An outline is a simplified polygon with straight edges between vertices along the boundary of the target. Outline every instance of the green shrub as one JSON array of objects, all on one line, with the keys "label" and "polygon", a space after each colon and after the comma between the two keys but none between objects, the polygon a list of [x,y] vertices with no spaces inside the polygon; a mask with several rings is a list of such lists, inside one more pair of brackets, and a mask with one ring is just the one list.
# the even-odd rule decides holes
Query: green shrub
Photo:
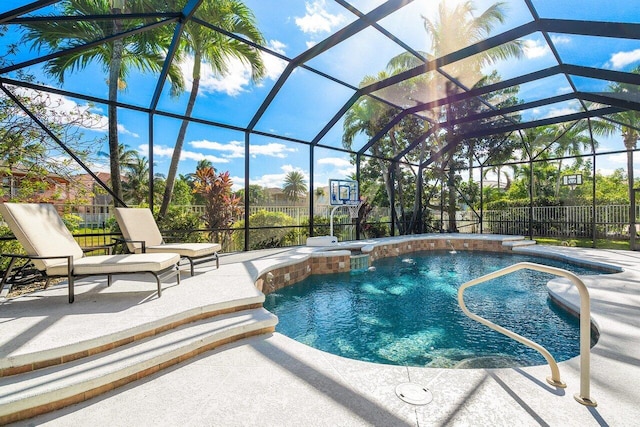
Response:
[{"label": "green shrub", "polygon": [[[0,240],[0,253],[13,254],[26,254],[21,244],[17,240],[13,239],[11,240]],[[6,237],[13,238],[13,234],[7,226],[0,226],[0,237]],[[10,261],[9,258],[2,257],[0,261],[0,267],[3,272],[7,268]],[[25,261],[17,260],[18,265],[23,265]]]},{"label": "green shrub", "polygon": [[79,215],[71,213],[66,213],[61,216],[62,220],[66,226],[72,233],[78,230],[82,221],[82,219]]},{"label": "green shrub", "polygon": [[[269,212],[265,210],[260,210],[249,217],[249,222],[251,229],[249,232],[249,250],[287,246],[294,244],[297,240],[298,230],[290,228],[277,228],[280,227],[289,227],[295,225],[295,220],[286,214],[279,212]],[[244,248],[244,233],[235,232],[232,237],[234,246],[240,248]],[[244,219],[234,224],[234,228],[239,229],[244,228]],[[260,228],[262,227],[275,227],[273,228]]]},{"label": "green shrub", "polygon": [[162,230],[164,235],[167,239],[172,241],[193,242],[206,242],[210,240],[210,233],[197,232],[193,230],[202,229],[203,223],[200,217],[195,213],[183,210],[179,208],[172,208],[170,207],[166,215],[162,218],[157,220],[158,228]]}]

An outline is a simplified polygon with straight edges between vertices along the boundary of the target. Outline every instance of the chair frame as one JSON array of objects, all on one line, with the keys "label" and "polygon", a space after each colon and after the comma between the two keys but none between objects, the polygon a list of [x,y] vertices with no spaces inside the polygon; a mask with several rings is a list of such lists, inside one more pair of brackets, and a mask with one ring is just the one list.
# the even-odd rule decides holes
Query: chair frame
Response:
[{"label": "chair frame", "polygon": [[[38,259],[42,260],[49,259],[67,259],[67,275],[49,275],[43,270],[38,270],[46,279],[45,289],[49,285],[50,279],[66,277],[68,281],[68,299],[69,303],[73,303],[75,299],[75,295],[74,291],[75,281],[86,277],[97,276],[104,276],[106,273],[87,274],[79,275],[73,274],[73,256],[40,256],[17,254],[5,254],[3,252],[0,256],[11,258],[8,266],[0,282],[0,292],[6,283],[9,285],[9,291],[11,287],[10,280],[10,275],[15,263],[19,259],[23,259],[34,260]],[[175,275],[177,284],[180,284],[179,266],[175,265],[157,272],[145,270],[132,272],[112,273],[106,274],[107,278],[107,286],[112,286],[112,275],[133,274],[151,274],[156,278],[158,297],[162,297],[161,279],[169,278]]]},{"label": "chair frame", "polygon": [[[216,261],[216,268],[219,269],[220,265],[219,256],[218,252],[214,252],[213,254],[209,254],[198,257],[191,257],[184,255],[180,255],[181,259],[187,259],[190,265],[190,275],[194,277],[194,266],[214,260]],[[141,253],[146,253],[146,242],[142,240],[131,240],[123,238],[113,238],[118,243],[122,243],[122,246],[126,249],[128,253],[132,253],[128,248],[127,243],[131,243],[133,244],[137,243],[141,244]],[[179,263],[178,267],[181,265]],[[163,239],[164,242],[164,236]]]}]

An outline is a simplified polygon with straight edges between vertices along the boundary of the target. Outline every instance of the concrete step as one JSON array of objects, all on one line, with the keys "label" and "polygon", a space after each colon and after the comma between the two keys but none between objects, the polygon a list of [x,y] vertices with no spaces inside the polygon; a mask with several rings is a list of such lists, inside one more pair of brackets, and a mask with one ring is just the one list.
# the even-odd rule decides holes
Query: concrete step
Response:
[{"label": "concrete step", "polygon": [[508,247],[518,247],[534,245],[536,244],[536,240],[528,240],[522,239],[524,240],[516,240],[504,241],[501,246]]},{"label": "concrete step", "polygon": [[236,340],[273,331],[278,318],[261,307],[213,317],[190,323],[154,336],[136,341],[105,352],[66,363],[11,376],[0,378],[0,425],[28,418],[86,400],[128,383],[139,379],[207,351]]}]

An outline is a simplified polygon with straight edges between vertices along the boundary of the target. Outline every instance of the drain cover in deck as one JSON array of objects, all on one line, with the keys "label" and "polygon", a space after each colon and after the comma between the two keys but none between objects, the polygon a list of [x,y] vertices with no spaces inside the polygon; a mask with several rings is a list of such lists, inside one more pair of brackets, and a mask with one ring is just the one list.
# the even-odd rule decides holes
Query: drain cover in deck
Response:
[{"label": "drain cover in deck", "polygon": [[397,386],[395,391],[398,397],[402,400],[408,403],[415,405],[425,405],[431,402],[433,398],[432,393],[425,387],[421,385],[414,383],[409,382],[407,383],[402,383]]}]

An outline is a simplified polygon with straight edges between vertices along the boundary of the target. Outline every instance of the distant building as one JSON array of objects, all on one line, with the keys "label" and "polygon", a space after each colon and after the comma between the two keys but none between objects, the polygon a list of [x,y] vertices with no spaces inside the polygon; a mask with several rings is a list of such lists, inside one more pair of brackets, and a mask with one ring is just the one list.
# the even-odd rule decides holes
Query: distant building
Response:
[{"label": "distant building", "polygon": [[43,187],[32,194],[28,195],[29,202],[65,202],[70,200],[70,193],[69,191],[71,182],[67,179],[56,174],[51,173],[43,177],[42,176],[34,177],[30,175],[29,171],[19,168],[14,167],[9,171],[5,168],[0,170],[0,175],[2,182],[2,194],[1,201],[5,202],[20,196],[22,190],[26,184],[32,185],[38,183],[44,183]]}]

